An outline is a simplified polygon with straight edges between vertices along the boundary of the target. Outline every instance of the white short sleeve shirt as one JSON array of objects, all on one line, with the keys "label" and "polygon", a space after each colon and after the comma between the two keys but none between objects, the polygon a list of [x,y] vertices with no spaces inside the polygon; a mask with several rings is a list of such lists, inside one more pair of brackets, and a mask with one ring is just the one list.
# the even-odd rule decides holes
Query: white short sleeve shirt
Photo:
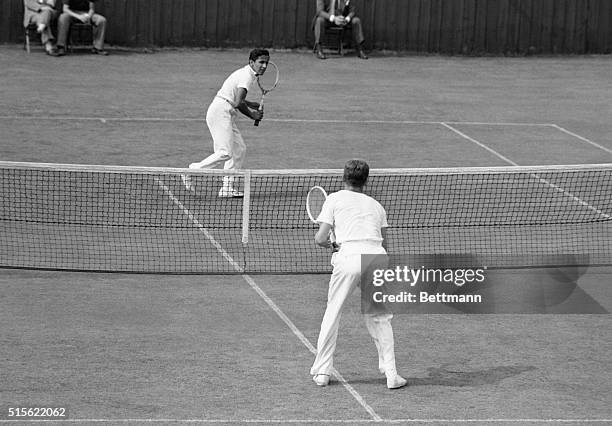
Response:
[{"label": "white short sleeve shirt", "polygon": [[341,244],[350,241],[382,241],[381,228],[388,227],[386,211],[378,201],[371,197],[362,193],[346,190],[341,190],[328,196],[317,219],[318,223],[326,223],[334,226],[334,230],[337,242]]},{"label": "white short sleeve shirt", "polygon": [[224,82],[217,94],[217,96],[228,101],[235,108],[238,104],[238,89],[243,88],[250,92],[256,85],[256,75],[250,65],[247,65],[233,72]]}]

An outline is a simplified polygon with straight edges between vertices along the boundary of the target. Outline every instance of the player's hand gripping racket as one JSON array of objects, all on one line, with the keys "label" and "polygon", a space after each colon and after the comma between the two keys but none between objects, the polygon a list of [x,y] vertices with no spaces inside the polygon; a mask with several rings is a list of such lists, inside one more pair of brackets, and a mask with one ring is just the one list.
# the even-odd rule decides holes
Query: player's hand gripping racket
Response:
[{"label": "player's hand gripping racket", "polygon": [[[320,213],[327,196],[325,189],[319,186],[313,186],[309,191],[307,195],[306,208],[308,215],[310,219],[313,223],[318,224],[317,220],[316,220]],[[335,252],[338,248],[338,247],[333,229],[332,229],[329,236],[332,246],[332,248]]]},{"label": "player's hand gripping racket", "polygon": [[[261,90],[262,94],[261,99],[259,105],[259,111],[263,111],[264,100],[265,96],[276,87],[279,81],[279,72],[277,66],[272,62],[268,62],[266,70],[263,74],[257,76],[257,82]],[[258,126],[261,120],[254,120],[254,126]]]}]

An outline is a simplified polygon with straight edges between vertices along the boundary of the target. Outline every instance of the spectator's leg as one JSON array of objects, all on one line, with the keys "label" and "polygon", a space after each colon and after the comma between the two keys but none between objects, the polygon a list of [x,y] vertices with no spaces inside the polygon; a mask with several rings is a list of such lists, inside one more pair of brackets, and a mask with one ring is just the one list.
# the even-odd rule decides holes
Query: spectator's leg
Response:
[{"label": "spectator's leg", "polygon": [[66,13],[62,13],[58,19],[58,33],[57,44],[58,48],[65,49],[72,19],[70,15]]},{"label": "spectator's leg", "polygon": [[356,46],[360,46],[364,41],[365,40],[363,32],[362,24],[360,18],[355,16],[351,21],[351,25],[352,27],[354,40],[356,44]]},{"label": "spectator's leg", "polygon": [[320,41],[322,35],[323,37],[325,30],[325,26],[326,22],[324,18],[320,17],[316,17],[314,24],[314,28],[315,46],[319,44],[320,44]]},{"label": "spectator's leg", "polygon": [[314,34],[315,38],[314,51],[319,59],[324,59],[326,58],[323,52],[320,42],[322,36],[324,35],[326,23],[325,19],[321,17],[317,17],[313,23]]},{"label": "spectator's leg", "polygon": [[51,28],[51,24],[52,20],[55,16],[55,11],[51,9],[44,9],[37,15],[38,19],[38,26],[43,28],[41,32],[41,39],[44,46],[46,47],[53,43],[54,37]]},{"label": "spectator's leg", "polygon": [[98,14],[94,14],[91,19],[93,26],[93,44],[94,48],[101,51],[104,50],[104,45],[106,25],[107,21],[105,17]]},{"label": "spectator's leg", "polygon": [[360,18],[355,16],[351,21],[351,25],[355,44],[359,57],[363,59],[367,59],[367,55],[365,53],[363,44],[365,39],[364,37],[362,24]]}]

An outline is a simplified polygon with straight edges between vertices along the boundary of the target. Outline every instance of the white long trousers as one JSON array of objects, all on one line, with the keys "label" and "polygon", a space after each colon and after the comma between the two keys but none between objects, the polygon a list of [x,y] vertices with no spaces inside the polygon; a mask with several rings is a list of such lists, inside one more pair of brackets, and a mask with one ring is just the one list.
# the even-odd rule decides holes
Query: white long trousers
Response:
[{"label": "white long trousers", "polygon": [[[246,145],[238,128],[235,122],[236,110],[225,100],[215,96],[208,109],[206,116],[206,122],[213,139],[214,147],[214,153],[204,159],[198,163],[194,163],[191,167],[200,168],[213,168],[223,163],[226,170],[241,169],[244,162],[246,151]],[[233,186],[234,177],[226,176],[224,179],[224,188],[230,188]]]},{"label": "white long trousers", "polygon": [[[322,322],[317,345],[317,354],[310,371],[311,375],[322,374],[330,374],[333,367],[333,358],[337,343],[339,325],[343,307],[347,299],[360,284],[361,272],[361,253],[384,254],[384,249],[380,246],[367,245],[363,247],[358,247],[353,243],[349,249],[344,247],[332,257],[333,270],[329,284],[327,307]],[[392,314],[365,314],[364,317],[367,328],[376,346],[379,359],[379,371],[391,375],[396,373],[393,330],[391,324]]]}]

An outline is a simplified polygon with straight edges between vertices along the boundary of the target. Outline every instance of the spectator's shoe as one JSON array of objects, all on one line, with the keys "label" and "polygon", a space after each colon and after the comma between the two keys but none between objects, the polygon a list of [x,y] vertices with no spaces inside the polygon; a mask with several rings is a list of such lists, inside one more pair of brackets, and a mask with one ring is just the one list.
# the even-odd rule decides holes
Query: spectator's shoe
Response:
[{"label": "spectator's shoe", "polygon": [[329,383],[330,376],[325,374],[318,374],[313,377],[313,381],[319,386],[327,386]]},{"label": "spectator's shoe", "polygon": [[320,44],[317,44],[314,48],[315,56],[316,54],[317,58],[322,60],[326,59],[326,55],[324,53]]},{"label": "spectator's shoe", "polygon": [[387,387],[390,389],[395,389],[403,387],[407,385],[407,380],[402,377],[396,373],[397,374],[391,375],[387,375]]},{"label": "spectator's shoe", "polygon": [[45,45],[45,51],[47,55],[54,56],[58,56],[57,49],[51,42],[47,42]]},{"label": "spectator's shoe", "polygon": [[193,182],[190,175],[182,174],[181,177],[181,179],[185,187],[188,191],[195,192],[195,190]]},{"label": "spectator's shoe", "polygon": [[244,197],[244,193],[235,189],[231,188],[223,188],[219,191],[218,196],[222,198],[240,198]]},{"label": "spectator's shoe", "polygon": [[359,48],[358,51],[357,55],[360,59],[367,60],[368,58],[368,57],[363,49]]},{"label": "spectator's shoe", "polygon": [[108,51],[102,49],[98,49],[94,47],[93,49],[92,47],[91,53],[94,54],[105,56],[108,56]]},{"label": "spectator's shoe", "polygon": [[39,24],[36,29],[37,33],[42,33],[45,29],[46,28],[45,24]]},{"label": "spectator's shoe", "polygon": [[56,51],[57,54],[54,56],[65,56],[66,54],[66,52],[65,47],[61,46],[57,46]]}]

